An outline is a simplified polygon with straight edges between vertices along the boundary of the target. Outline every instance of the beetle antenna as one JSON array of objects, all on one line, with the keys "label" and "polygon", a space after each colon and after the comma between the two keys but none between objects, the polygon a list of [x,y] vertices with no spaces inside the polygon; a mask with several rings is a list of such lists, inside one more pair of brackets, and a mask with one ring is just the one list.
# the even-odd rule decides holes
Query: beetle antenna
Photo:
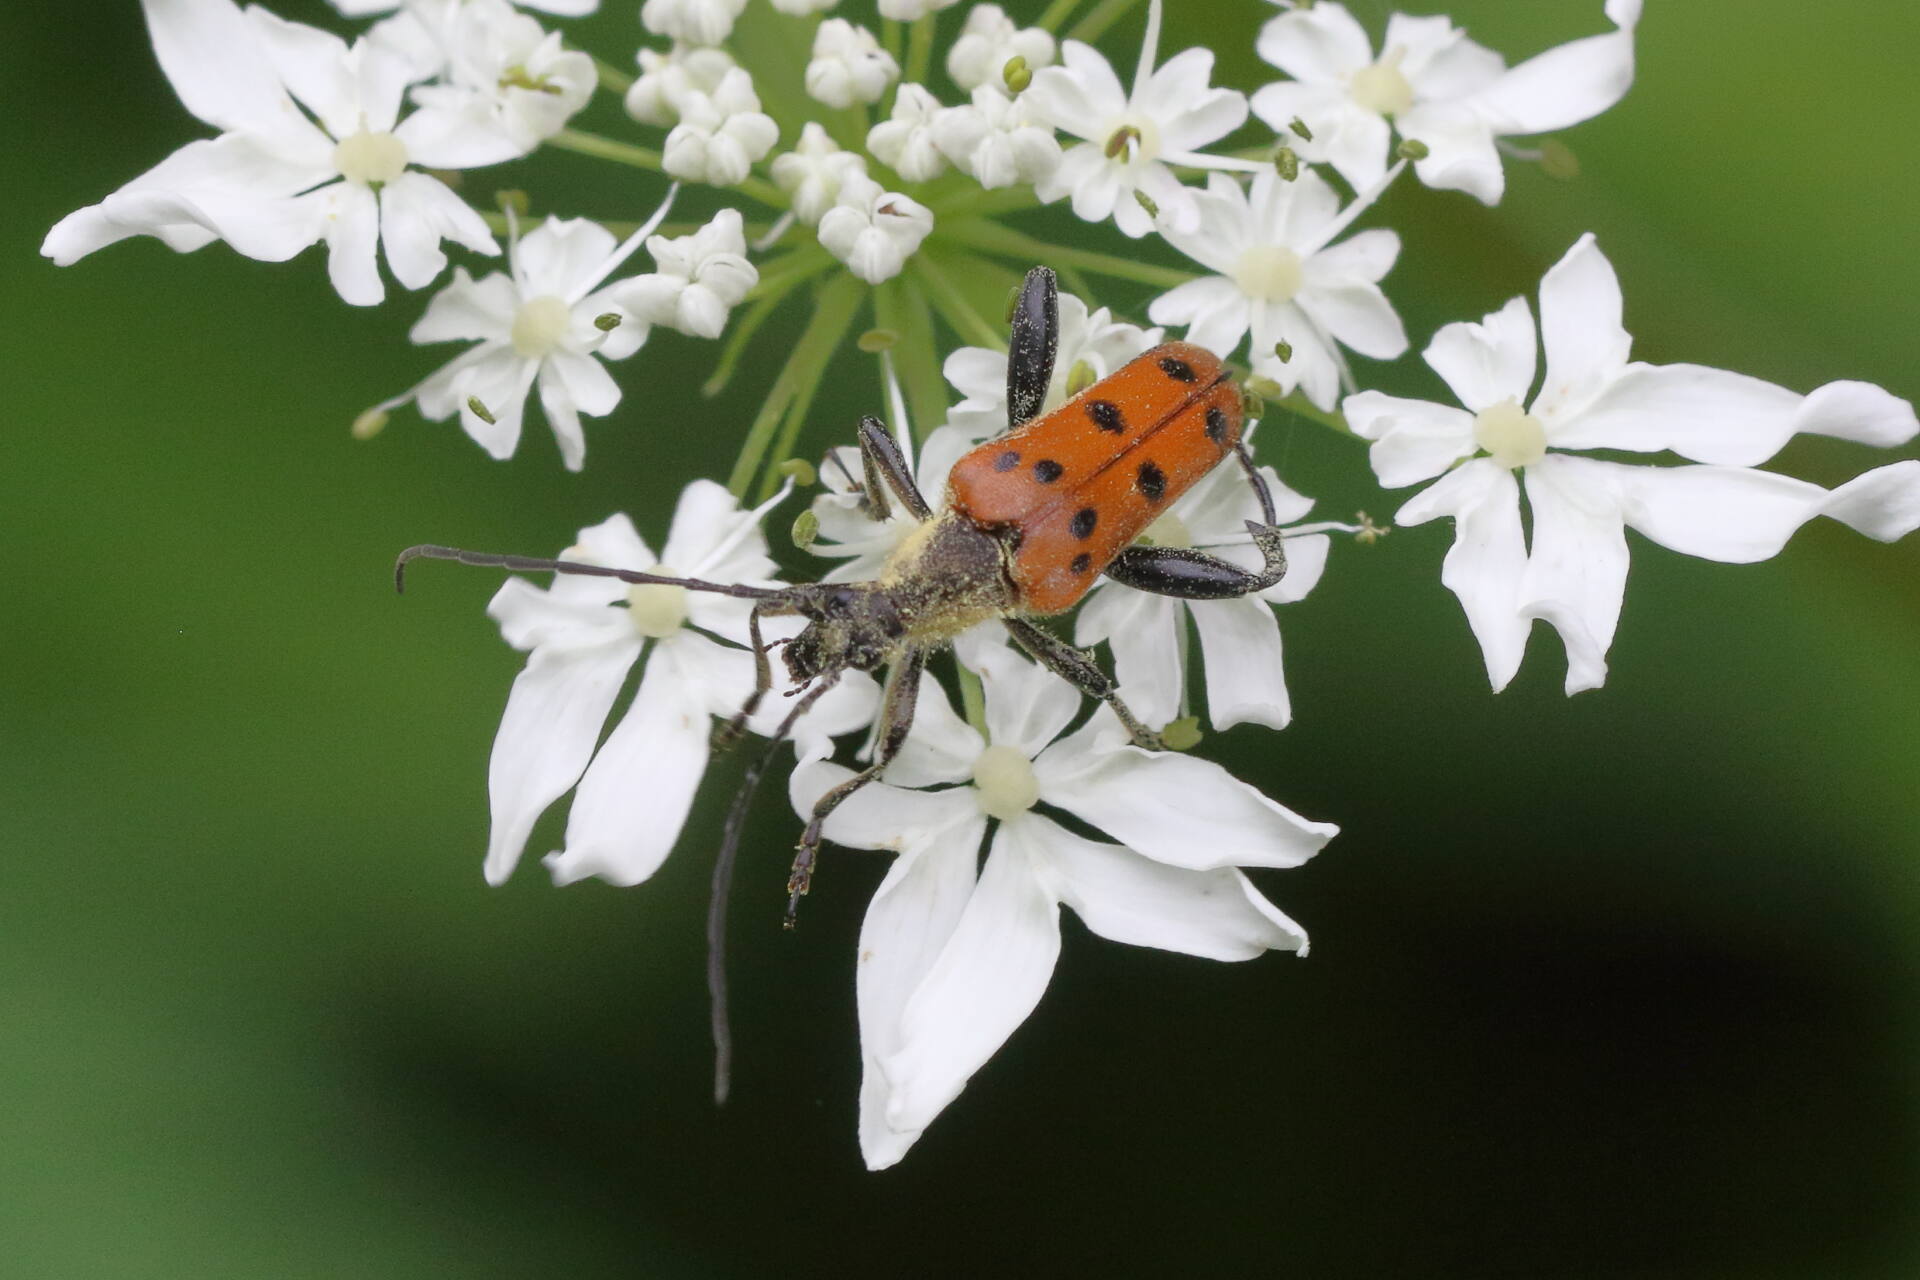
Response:
[{"label": "beetle antenna", "polygon": [[1277,515],[1270,489],[1258,472],[1250,453],[1244,443],[1236,443],[1234,447],[1237,458],[1254,489],[1262,510],[1264,523],[1270,527],[1278,526]]},{"label": "beetle antenna", "polygon": [[714,1048],[714,1105],[723,1107],[730,1093],[732,1044],[729,1021],[725,947],[727,914],[733,873],[747,815],[755,793],[781,743],[789,737],[798,718],[839,682],[839,671],[824,672],[816,685],[806,690],[780,722],[765,747],[748,768],[733,799],[724,826],[721,846],[713,869],[707,924],[708,955],[707,978],[709,987],[711,1028]]},{"label": "beetle antenna", "polygon": [[781,589],[719,583],[565,560],[480,552],[438,545],[424,544],[406,548],[396,559],[394,573],[396,592],[403,593],[406,566],[415,559],[449,560],[469,566],[502,568],[526,572],[550,571],[573,575],[608,577],[639,585],[665,585],[747,599],[763,600],[783,598],[785,592]]}]

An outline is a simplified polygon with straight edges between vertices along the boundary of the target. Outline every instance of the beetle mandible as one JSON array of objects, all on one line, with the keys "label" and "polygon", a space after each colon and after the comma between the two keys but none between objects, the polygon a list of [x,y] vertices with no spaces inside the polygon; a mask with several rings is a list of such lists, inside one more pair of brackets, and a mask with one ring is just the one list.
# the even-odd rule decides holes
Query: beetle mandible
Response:
[{"label": "beetle mandible", "polygon": [[[1264,591],[1282,579],[1287,563],[1270,493],[1242,442],[1242,400],[1221,359],[1199,346],[1177,342],[1156,346],[1041,417],[1058,344],[1057,283],[1050,268],[1029,270],[1012,313],[1007,376],[1008,428],[955,463],[938,513],[920,493],[894,436],[877,417],[863,417],[858,429],[866,499],[876,521],[890,517],[890,495],[922,524],[895,548],[875,581],[766,588],[689,579],[582,563],[421,545],[402,552],[396,565],[396,587],[409,560],[430,557],[489,567],[603,576],[637,584],[674,586],[754,600],[749,627],[756,672],[756,688],[718,737],[735,740],[774,683],[768,652],[781,645],[795,703],[744,780],[728,818],[715,880],[718,914],[748,803],[774,749],[804,712],[849,670],[886,670],[873,762],[819,798],[797,844],[788,884],[787,927],[810,887],[825,820],[849,796],[880,775],[902,747],[912,724],[920,674],[929,656],[976,623],[998,619],[1025,653],[1116,713],[1137,746],[1159,750],[1160,738],[1129,711],[1111,679],[1087,654],[1027,620],[1070,610],[1102,574],[1140,590],[1189,599],[1223,599]],[[1134,541],[1160,513],[1230,454],[1238,460],[1258,496],[1264,520],[1245,523],[1265,563],[1252,571],[1198,550],[1140,545]],[[770,645],[762,639],[761,621],[774,615],[806,618],[799,634]]]}]

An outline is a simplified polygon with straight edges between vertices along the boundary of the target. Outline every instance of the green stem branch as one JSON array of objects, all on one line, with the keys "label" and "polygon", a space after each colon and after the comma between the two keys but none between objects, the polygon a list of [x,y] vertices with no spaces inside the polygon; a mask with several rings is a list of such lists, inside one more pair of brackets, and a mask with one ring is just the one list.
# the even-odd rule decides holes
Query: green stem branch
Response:
[{"label": "green stem branch", "polygon": [[1102,0],[1066,34],[1065,38],[1090,43],[1097,41],[1100,36],[1134,7],[1138,0]]},{"label": "green stem branch", "polygon": [[1030,266],[1039,263],[1056,266],[1071,266],[1100,275],[1168,288],[1183,284],[1195,278],[1193,274],[1175,269],[1092,251],[1054,244],[1001,225],[977,219],[969,219],[937,224],[934,234],[985,252]]},{"label": "green stem branch", "polygon": [[910,260],[916,275],[925,286],[928,298],[946,321],[966,341],[995,350],[1005,350],[1006,342],[1002,333],[978,312],[931,255],[919,253]]},{"label": "green stem branch", "polygon": [[[809,401],[866,293],[866,286],[849,272],[835,277],[818,295],[812,316],[751,425],[727,484],[735,496],[744,496],[765,458],[784,417],[804,388]],[[784,446],[790,449],[797,422],[781,434]]]}]

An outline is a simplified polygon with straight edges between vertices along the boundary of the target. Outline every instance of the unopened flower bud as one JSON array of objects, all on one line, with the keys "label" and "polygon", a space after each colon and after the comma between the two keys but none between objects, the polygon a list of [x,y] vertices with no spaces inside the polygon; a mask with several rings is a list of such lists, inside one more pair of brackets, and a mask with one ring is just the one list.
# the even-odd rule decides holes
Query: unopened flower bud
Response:
[{"label": "unopened flower bud", "polygon": [[788,458],[776,467],[776,473],[784,477],[791,478],[797,486],[805,487],[813,485],[817,479],[817,471],[813,464],[801,458]]},{"label": "unopened flower bud", "polygon": [[1405,139],[1399,144],[1397,155],[1401,158],[1411,161],[1418,161],[1427,158],[1430,154],[1430,148],[1424,143],[1416,139]]},{"label": "unopened flower bud", "polygon": [[1007,61],[1003,70],[1003,80],[1009,93],[1016,95],[1022,92],[1032,83],[1032,71],[1025,57],[1017,55]]},{"label": "unopened flower bud", "polygon": [[378,435],[386,426],[391,418],[389,414],[382,406],[375,406],[364,411],[355,418],[350,428],[350,433],[353,438],[359,440],[368,440]]},{"label": "unopened flower bud", "polygon": [[1292,345],[1284,341],[1276,341],[1273,348],[1274,355],[1283,364],[1290,362],[1293,351]]}]

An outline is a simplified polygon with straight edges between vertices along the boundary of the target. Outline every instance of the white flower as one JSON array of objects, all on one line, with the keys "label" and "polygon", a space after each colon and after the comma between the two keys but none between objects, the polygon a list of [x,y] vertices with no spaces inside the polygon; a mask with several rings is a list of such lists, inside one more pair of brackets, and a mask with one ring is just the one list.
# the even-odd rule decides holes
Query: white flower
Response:
[{"label": "white flower", "polygon": [[990,190],[1020,183],[1036,184],[1050,177],[1060,164],[1062,152],[1052,129],[1035,123],[1023,97],[1012,100],[993,84],[981,84],[972,91],[971,105],[944,108],[934,120],[932,137],[937,146],[956,166]]},{"label": "white flower", "polygon": [[850,175],[866,176],[865,159],[857,153],[841,149],[820,123],[808,121],[793,151],[774,157],[771,168],[775,183],[791,197],[793,214],[803,223],[813,226],[837,202],[842,185]]},{"label": "white flower", "polygon": [[784,14],[801,17],[833,8],[840,0],[771,0],[773,8]]},{"label": "white flower", "polygon": [[818,27],[803,77],[807,95],[828,106],[841,109],[860,103],[876,103],[899,74],[897,62],[881,49],[871,31],[838,18],[824,20]]},{"label": "white flower", "polygon": [[[420,7],[422,0],[330,0],[334,7],[345,16],[356,17],[392,11],[397,9]],[[519,5],[566,17],[589,15],[597,10],[599,0],[515,0]]]},{"label": "white flower", "polygon": [[[1090,313],[1082,299],[1064,292],[1058,296],[1058,346],[1050,384],[1040,412],[1049,412],[1067,400],[1070,383],[1076,392],[1111,373],[1163,339],[1160,328],[1147,329],[1114,320],[1105,306]],[[955,350],[944,362],[943,375],[965,398],[950,411],[948,423],[976,441],[1007,429],[1007,354],[1003,351],[969,347]]]},{"label": "white flower", "polygon": [[765,157],[778,138],[778,125],[762,111],[747,70],[736,66],[726,71],[711,95],[690,87],[679,100],[680,122],[668,135],[663,150],[663,167],[668,174],[683,180],[722,186],[737,184],[749,174],[752,164]]},{"label": "white flower", "polygon": [[413,119],[417,127],[427,128],[429,118],[440,125],[447,138],[497,136],[503,144],[499,156],[475,149],[475,164],[527,154],[565,127],[567,121],[586,105],[598,81],[591,56],[562,48],[558,34],[545,32],[534,19],[518,12],[505,0],[466,0],[452,9],[452,19],[441,34],[446,55],[446,83],[416,87],[412,96],[422,111]]},{"label": "white flower", "polygon": [[609,291],[617,300],[647,323],[660,324],[700,337],[717,338],[731,310],[758,281],[758,273],[744,256],[746,249],[740,212],[732,208],[720,210],[706,225],[690,235],[674,238],[653,235],[646,243],[659,271],[624,282]]},{"label": "white flower", "polygon": [[632,118],[643,124],[670,127],[680,120],[680,103],[690,90],[712,95],[726,73],[737,65],[731,55],[722,49],[676,43],[668,54],[642,47],[636,55],[641,74],[630,87],[624,99],[625,109]]},{"label": "white flower", "polygon": [[1445,17],[1391,16],[1381,56],[1376,61],[1364,29],[1341,4],[1325,1],[1293,9],[1267,22],[1257,43],[1260,56],[1295,78],[1260,89],[1252,99],[1253,110],[1277,131],[1289,131],[1295,118],[1308,125],[1311,141],[1295,133],[1289,142],[1304,159],[1332,164],[1357,190],[1373,187],[1386,171],[1392,130],[1429,148],[1426,157],[1416,162],[1416,174],[1429,186],[1467,191],[1488,204],[1499,202],[1505,181],[1494,139],[1550,132],[1584,121],[1616,104],[1631,85],[1634,72],[1633,36],[1642,0],[1606,0],[1605,12],[1617,30],[1557,47],[1508,70],[1501,55],[1470,40]]},{"label": "white flower", "polygon": [[[1056,677],[1002,648],[982,665],[991,746],[953,714],[936,681],[923,680],[913,732],[882,780],[851,796],[826,822],[827,839],[854,848],[894,850],[898,855],[867,911],[856,970],[863,1062],[859,1126],[862,1152],[870,1169],[893,1165],[1037,1004],[1060,952],[1059,905],[1069,905],[1091,930],[1109,939],[1222,960],[1250,959],[1269,950],[1306,951],[1306,933],[1260,895],[1239,867],[1298,867],[1337,832],[1333,826],[1304,820],[1206,760],[1133,748],[1105,708],[1070,736],[1054,741],[1081,708],[1079,694]],[[849,771],[816,761],[794,771],[789,792],[801,814]],[[1077,835],[1034,809],[1036,803],[1057,808],[1119,840],[1111,844]],[[975,875],[990,816],[998,820],[984,867]]]},{"label": "white flower", "polygon": [[1052,35],[1039,27],[1020,29],[997,4],[978,4],[969,13],[961,34],[950,49],[946,64],[949,75],[958,86],[969,92],[985,83],[1004,88],[1004,67],[1015,57],[1022,58],[1030,70],[1037,70],[1054,62],[1055,44]]},{"label": "white flower", "polygon": [[[1311,169],[1289,183],[1270,170],[1254,177],[1250,194],[1226,174],[1210,175],[1208,189],[1197,197],[1201,218],[1193,232],[1164,231],[1174,247],[1220,274],[1185,283],[1154,300],[1148,314],[1156,323],[1188,325],[1188,340],[1230,358],[1250,331],[1252,366],[1290,392],[1298,385],[1319,408],[1331,409],[1338,397],[1345,367],[1335,342],[1371,357],[1390,360],[1406,352],[1406,330],[1376,283],[1394,264],[1401,244],[1394,231],[1375,228],[1330,245],[1365,206],[1360,200],[1343,212],[1332,186]],[[1283,362],[1276,354],[1276,343],[1286,343],[1291,352]]]},{"label": "white flower", "polygon": [[[673,586],[630,585],[608,578],[558,575],[545,591],[522,578],[509,578],[487,607],[511,646],[530,652],[528,663],[514,683],[494,746],[488,777],[493,821],[484,875],[496,885],[509,877],[540,814],[577,782],[562,851],[548,854],[544,862],[560,885],[595,875],[620,886],[640,883],[659,867],[679,835],[709,757],[710,716],[731,717],[755,684],[746,623],[752,602]],[[765,510],[741,511],[723,486],[699,479],[682,491],[663,553],[656,557],[623,513],[584,531],[562,559],[732,583],[768,584],[774,569],[757,522]],[[829,737],[864,725],[875,702],[870,679],[848,677],[796,725],[796,745],[805,756],[830,751]],[[647,658],[639,687],[619,724],[595,750],[607,716],[643,651]],[[788,708],[766,704],[751,726],[763,734]],[[791,634],[797,626],[768,627],[773,634]]]},{"label": "white flower", "polygon": [[958,0],[878,0],[878,9],[881,17],[905,23],[915,21],[933,12],[947,8]]},{"label": "white flower", "polygon": [[1169,163],[1203,167],[1245,167],[1197,152],[1238,127],[1247,119],[1247,99],[1235,90],[1208,88],[1214,54],[1205,48],[1188,49],[1154,69],[1161,10],[1160,0],[1151,0],[1146,38],[1132,90],[1125,90],[1106,59],[1089,46],[1070,40],[1063,45],[1063,66],[1040,69],[1023,97],[1033,118],[1086,141],[1068,150],[1054,172],[1035,187],[1038,198],[1049,203],[1070,195],[1075,216],[1098,223],[1111,216],[1124,234],[1137,239],[1158,226],[1190,233],[1200,220],[1193,194],[1171,171]]},{"label": "white flower", "polygon": [[864,281],[875,284],[897,275],[933,227],[933,215],[927,208],[901,194],[887,191],[869,177],[849,174],[842,182],[838,203],[821,217],[817,230],[820,243]]},{"label": "white flower", "polygon": [[[1075,621],[1075,643],[1086,647],[1105,639],[1112,649],[1115,675],[1129,707],[1146,725],[1163,726],[1181,715],[1186,683],[1184,638],[1189,613],[1197,630],[1205,665],[1208,719],[1217,731],[1246,721],[1281,730],[1291,720],[1291,705],[1284,678],[1280,630],[1272,606],[1304,599],[1323,574],[1329,548],[1328,535],[1303,530],[1286,538],[1287,573],[1277,585],[1250,597],[1190,602],[1134,589],[1102,577],[1088,595]],[[1158,546],[1197,548],[1250,569],[1259,569],[1263,558],[1251,545],[1245,522],[1265,518],[1243,469],[1229,457],[1148,527],[1142,539]],[[1302,519],[1313,502],[1285,486],[1270,468],[1261,468],[1282,525]]]},{"label": "white flower", "polygon": [[720,44],[730,35],[735,22],[745,7],[746,0],[645,0],[640,16],[643,25],[649,32],[693,44],[710,46]]},{"label": "white flower", "polygon": [[[492,456],[501,460],[513,455],[520,437],[527,394],[537,384],[542,406],[569,470],[580,470],[586,448],[579,415],[605,416],[618,404],[621,390],[597,359],[623,359],[639,349],[647,337],[648,324],[623,305],[618,289],[599,285],[624,256],[611,234],[597,224],[584,220],[549,220],[519,239],[510,256],[510,274],[495,273],[476,282],[460,267],[451,283],[436,295],[409,336],[416,343],[467,341],[478,344],[381,409],[414,399],[424,417],[438,422],[458,412],[463,429]],[[596,323],[608,315],[619,321],[608,331]]]},{"label": "white flower", "polygon": [[934,120],[943,108],[929,91],[919,84],[902,84],[896,94],[890,118],[873,126],[867,136],[867,147],[872,154],[908,181],[926,181],[938,176],[946,170],[946,158],[934,142]]},{"label": "white flower", "polygon": [[384,244],[389,269],[410,290],[428,285],[446,265],[442,237],[484,254],[499,252],[482,219],[441,182],[411,166],[463,168],[470,137],[421,125],[421,114],[397,120],[410,71],[404,57],[363,39],[350,48],[335,36],[254,10],[245,16],[228,0],[144,0],[160,66],[191,114],[223,131],[216,139],[193,141],[101,202],[66,217],[49,232],[41,251],[62,266],[129,235],[150,234],[182,252],[220,239],[255,260],[282,261],[320,239],[329,245],[329,276],[346,302],[371,306],[384,297],[375,248]]},{"label": "white flower", "polygon": [[[1660,366],[1628,361],[1630,338],[1621,326],[1622,299],[1612,267],[1588,234],[1541,281],[1539,334],[1547,355],[1544,382],[1524,410],[1536,369],[1536,329],[1526,300],[1517,298],[1479,324],[1451,324],[1439,332],[1424,354],[1466,409],[1363,392],[1343,405],[1354,433],[1372,441],[1372,467],[1388,488],[1443,477],[1402,507],[1396,518],[1403,526],[1451,515],[1457,530],[1441,579],[1460,598],[1497,692],[1516,674],[1533,618],[1545,618],[1560,634],[1568,651],[1567,693],[1600,686],[1624,591],[1628,562],[1625,526],[1672,550],[1735,564],[1774,556],[1800,524],[1824,514],[1885,542],[1920,527],[1920,460],[1885,465],[1833,490],[1752,468],[1773,456],[1794,434],[1809,432],[1888,447],[1911,439],[1917,428],[1913,406],[1870,384],[1835,381],[1804,397],[1745,375],[1684,364]],[[1675,453],[1706,466],[1633,466],[1559,451],[1587,449]],[[1532,516],[1530,546],[1522,531],[1520,471]]]}]

